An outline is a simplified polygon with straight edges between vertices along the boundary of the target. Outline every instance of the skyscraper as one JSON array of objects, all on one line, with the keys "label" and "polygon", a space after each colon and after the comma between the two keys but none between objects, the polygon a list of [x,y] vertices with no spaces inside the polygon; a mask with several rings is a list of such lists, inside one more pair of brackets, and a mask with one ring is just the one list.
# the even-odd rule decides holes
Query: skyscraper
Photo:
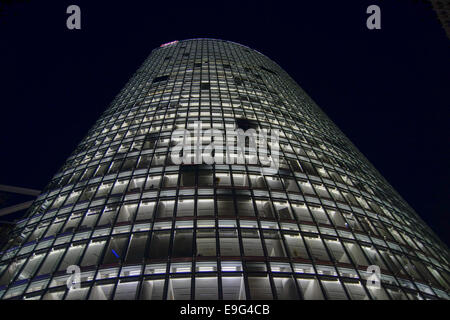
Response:
[{"label": "skyscraper", "polygon": [[[88,133],[28,211],[25,218],[17,222],[8,243],[0,249],[0,298],[47,299],[449,299],[449,250],[353,145],[285,71],[264,55],[237,43],[210,39],[194,39],[168,43],[154,50]],[[252,144],[251,135],[244,136],[244,152],[228,156],[227,149],[239,150],[238,139],[213,149],[213,161],[189,157],[199,150],[203,156],[209,143],[222,141],[217,134],[208,136],[207,129],[229,136],[227,132],[267,134],[256,146]],[[176,162],[174,150],[181,142],[187,147],[177,154],[187,157],[182,163]],[[72,266],[80,269],[79,280],[66,270]],[[173,133],[182,130],[184,136]]]},{"label": "skyscraper", "polygon": [[438,19],[444,29],[446,33],[448,38],[450,39],[450,1],[446,0],[430,0],[432,7],[436,13]]}]

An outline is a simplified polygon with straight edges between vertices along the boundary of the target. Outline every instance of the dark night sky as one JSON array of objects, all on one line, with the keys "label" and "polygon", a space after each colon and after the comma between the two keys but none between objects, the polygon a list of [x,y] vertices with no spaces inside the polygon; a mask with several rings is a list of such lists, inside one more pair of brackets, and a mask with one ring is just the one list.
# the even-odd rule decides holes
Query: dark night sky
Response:
[{"label": "dark night sky", "polygon": [[[0,183],[41,189],[49,181],[115,96],[154,48],[168,41],[200,37],[220,38],[241,43],[262,52],[281,65],[328,115],[405,199],[446,243],[450,244],[449,203],[449,142],[450,42],[431,10],[422,3],[411,0],[307,1],[242,1],[235,3],[228,1],[163,1],[166,5],[156,5],[156,1],[103,2],[97,1],[55,1],[51,4],[31,0],[26,2],[3,3],[0,17]],[[82,30],[66,29],[66,7],[74,3],[81,7]],[[366,7],[377,3],[381,8],[382,30],[366,29]]]}]

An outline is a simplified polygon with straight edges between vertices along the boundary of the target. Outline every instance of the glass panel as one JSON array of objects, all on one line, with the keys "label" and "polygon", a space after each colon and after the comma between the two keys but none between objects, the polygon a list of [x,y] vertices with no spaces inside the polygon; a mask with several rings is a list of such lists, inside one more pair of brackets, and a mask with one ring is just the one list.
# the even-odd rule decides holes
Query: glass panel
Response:
[{"label": "glass panel", "polygon": [[280,235],[278,231],[271,231],[265,230],[263,231],[264,239],[268,255],[272,257],[286,257],[286,252],[285,252],[283,243]]},{"label": "glass panel", "polygon": [[194,201],[196,201],[192,198],[193,199],[179,199],[177,206],[177,216],[193,216],[194,214]]},{"label": "glass panel", "polygon": [[84,244],[80,244],[78,245],[74,245],[69,247],[58,269],[58,271],[67,270],[67,268],[71,265],[77,265],[78,261],[82,254],[86,245]]},{"label": "glass panel", "polygon": [[323,285],[327,295],[327,298],[331,300],[348,300],[347,296],[339,280],[322,280],[322,285]]},{"label": "glass panel", "polygon": [[222,277],[222,285],[223,299],[226,300],[245,300],[246,298],[245,292],[244,281],[242,276],[238,276],[240,277]]},{"label": "glass panel", "polygon": [[115,292],[114,299],[115,300],[134,300],[136,297],[136,293],[139,282],[138,281],[128,282],[127,282],[120,280]]},{"label": "glass panel", "polygon": [[322,241],[319,237],[306,237],[305,235],[305,240],[310,250],[312,256],[316,259],[325,261],[329,261],[330,259],[327,253],[324,245]]},{"label": "glass panel", "polygon": [[197,202],[197,215],[200,216],[214,216],[214,200],[212,199],[205,199],[199,198]]},{"label": "glass panel", "polygon": [[341,243],[337,240],[333,240],[325,239],[325,242],[331,254],[336,261],[342,263],[350,263],[350,261],[347,256]]},{"label": "glass panel", "polygon": [[258,230],[250,229],[241,229],[243,248],[244,246],[244,254],[247,256],[264,256],[264,254]]},{"label": "glass panel", "polygon": [[95,284],[90,293],[89,300],[109,300],[111,297],[114,286],[114,284]]},{"label": "glass panel", "polygon": [[283,232],[288,248],[290,255],[294,258],[298,258],[309,259],[303,240],[301,237],[299,233],[293,233]]},{"label": "glass panel", "polygon": [[169,280],[168,294],[167,299],[170,300],[190,300],[191,282],[191,278],[173,278]]},{"label": "glass panel", "polygon": [[221,216],[234,216],[235,214],[234,203],[232,198],[228,198],[223,197],[225,198],[218,198],[217,201],[218,215]]},{"label": "glass panel", "polygon": [[217,277],[197,277],[195,280],[195,299],[198,300],[217,300],[218,298],[218,286]]},{"label": "glass panel", "polygon": [[272,300],[273,298],[272,292],[270,284],[269,279],[268,277],[248,277],[248,282],[250,290],[251,299],[254,300]]},{"label": "glass panel", "polygon": [[65,247],[64,249],[60,249],[51,251],[46,258],[45,262],[42,265],[37,275],[38,276],[40,275],[52,273],[56,267],[59,261],[62,257],[65,251]]},{"label": "glass panel", "polygon": [[357,282],[353,283],[354,282],[344,282],[344,284],[352,300],[369,300],[369,298],[361,284],[362,283]]},{"label": "glass panel", "polygon": [[86,297],[88,293],[89,287],[83,287],[85,288],[74,289],[70,289],[68,292],[66,298],[65,296],[65,300],[84,300]]},{"label": "glass panel", "polygon": [[34,256],[30,257],[21,273],[18,278],[19,280],[26,279],[33,277],[34,273],[45,256],[45,254],[41,254]]},{"label": "glass panel", "polygon": [[196,233],[196,242],[197,256],[216,256],[216,243],[215,230],[213,229],[199,229]]},{"label": "glass panel", "polygon": [[154,231],[152,237],[150,245],[150,253],[149,255],[151,259],[160,259],[167,258],[170,238],[170,231]]},{"label": "glass panel", "polygon": [[296,286],[294,280],[290,277],[275,277],[273,278],[277,294],[277,296],[279,300],[295,300],[299,299]]},{"label": "glass panel", "polygon": [[121,236],[112,236],[109,242],[108,247],[104,255],[103,262],[102,264],[108,264],[119,263],[123,259],[125,248],[127,244],[128,240],[128,236],[125,235]]},{"label": "glass panel", "polygon": [[324,298],[323,294],[317,279],[313,278],[300,278],[298,279],[297,280],[298,284],[301,289],[303,296],[305,300],[323,300]]},{"label": "glass panel", "polygon": [[219,230],[220,244],[220,252],[221,256],[240,256],[240,251],[238,238],[238,234],[236,229],[221,229],[223,230]]},{"label": "glass panel", "polygon": [[136,218],[136,220],[142,220],[151,219],[153,216],[153,214],[155,206],[155,202],[148,202],[144,201],[140,204]]},{"label": "glass panel", "polygon": [[107,241],[103,240],[98,240],[100,241],[91,241],[87,248],[82,261],[81,264],[82,267],[87,266],[96,265],[98,262],[100,258],[103,249]]},{"label": "glass panel", "polygon": [[162,300],[164,285],[165,280],[147,280],[143,282],[140,296],[140,300]]},{"label": "glass panel", "polygon": [[131,236],[131,238],[130,243],[128,249],[125,261],[125,263],[138,263],[143,261],[148,235],[147,233],[136,233]]},{"label": "glass panel", "polygon": [[191,230],[177,230],[179,229],[175,230],[173,247],[172,250],[172,256],[175,257],[191,257],[193,254],[192,245],[193,231]]}]

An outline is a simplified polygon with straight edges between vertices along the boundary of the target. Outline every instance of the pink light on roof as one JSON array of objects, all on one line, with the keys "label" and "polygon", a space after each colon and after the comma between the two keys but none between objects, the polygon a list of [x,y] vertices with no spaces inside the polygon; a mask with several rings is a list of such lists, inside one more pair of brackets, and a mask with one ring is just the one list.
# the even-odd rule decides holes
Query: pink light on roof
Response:
[{"label": "pink light on roof", "polygon": [[178,40],[174,40],[176,41],[172,41],[167,43],[162,44],[160,47],[164,47],[175,44],[176,43],[178,43]]}]

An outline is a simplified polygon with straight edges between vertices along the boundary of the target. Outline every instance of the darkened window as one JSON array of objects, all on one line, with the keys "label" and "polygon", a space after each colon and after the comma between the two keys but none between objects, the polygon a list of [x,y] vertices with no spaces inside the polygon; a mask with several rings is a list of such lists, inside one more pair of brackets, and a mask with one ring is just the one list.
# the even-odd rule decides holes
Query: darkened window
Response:
[{"label": "darkened window", "polygon": [[149,132],[145,137],[143,149],[147,149],[152,148],[154,147],[159,137],[159,135],[154,133],[150,134]]},{"label": "darkened window", "polygon": [[311,163],[302,161],[300,161],[302,167],[307,174],[312,175],[318,175],[314,167]]},{"label": "darkened window", "polygon": [[154,78],[153,83],[155,83],[168,80],[169,79],[169,75],[165,75],[161,76]]},{"label": "darkened window", "polygon": [[238,77],[234,77],[234,81],[237,86],[242,86],[243,84],[243,83],[242,79]]},{"label": "darkened window", "polygon": [[208,83],[201,83],[200,88],[202,90],[210,90],[210,84]]},{"label": "darkened window", "polygon": [[202,64],[200,63],[194,63],[194,67],[201,67]]},{"label": "darkened window", "polygon": [[175,232],[172,253],[173,257],[191,257],[193,253],[192,246],[193,231],[191,230],[178,230],[178,228]]},{"label": "darkened window", "polygon": [[260,66],[260,68],[272,74],[277,75],[277,73],[272,70],[269,69],[263,66]]},{"label": "darkened window", "polygon": [[170,238],[170,231],[154,231],[152,237],[150,245],[150,259],[160,259],[167,258]]},{"label": "darkened window", "polygon": [[256,121],[244,118],[240,118],[235,120],[238,128],[242,129],[245,131],[251,128],[253,129],[257,129],[258,128],[258,124]]},{"label": "darkened window", "polygon": [[226,69],[224,68],[228,69],[231,69],[231,66],[228,64],[223,64],[223,68]]}]

